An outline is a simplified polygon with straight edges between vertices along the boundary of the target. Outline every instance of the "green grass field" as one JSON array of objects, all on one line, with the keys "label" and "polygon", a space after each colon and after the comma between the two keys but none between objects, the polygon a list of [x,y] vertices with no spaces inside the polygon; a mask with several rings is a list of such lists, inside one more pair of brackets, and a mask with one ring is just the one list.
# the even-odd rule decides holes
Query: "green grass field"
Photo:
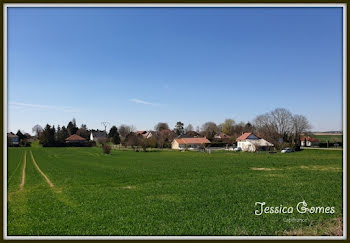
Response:
[{"label": "green grass field", "polygon": [[[211,153],[166,151],[156,152],[113,151],[110,155],[104,155],[100,149],[96,148],[8,148],[8,235],[192,235],[277,235],[310,234],[327,235],[338,234],[341,227],[342,209],[342,151],[311,150],[286,154],[215,152]],[[265,202],[271,206],[294,206],[303,199],[311,206],[335,206],[335,214],[265,214],[258,216],[253,213],[257,208],[254,202]],[[25,153],[26,157],[25,175],[23,189],[21,186]],[[305,219],[305,222],[286,222],[293,219]],[[31,151],[41,173],[32,161]],[[49,185],[48,180],[54,185]]]},{"label": "green grass field", "polygon": [[342,142],[343,140],[343,136],[341,135],[312,135],[312,137],[314,137],[318,139],[319,141],[324,143],[328,141],[329,142]]}]

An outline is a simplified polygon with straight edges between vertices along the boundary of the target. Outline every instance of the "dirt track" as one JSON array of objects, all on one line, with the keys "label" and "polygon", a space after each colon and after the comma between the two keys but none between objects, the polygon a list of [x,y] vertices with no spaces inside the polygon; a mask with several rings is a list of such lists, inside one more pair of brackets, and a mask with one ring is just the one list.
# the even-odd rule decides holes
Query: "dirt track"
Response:
[{"label": "dirt track", "polygon": [[25,182],[25,177],[26,163],[26,152],[25,150],[24,159],[24,163],[22,173],[22,178],[20,186],[20,190],[24,190],[23,189]]},{"label": "dirt track", "polygon": [[49,179],[41,170],[37,164],[32,153],[32,151],[30,151],[31,156],[32,160],[33,163],[36,168],[42,176],[43,176],[50,187],[54,187],[53,183],[49,180]]}]

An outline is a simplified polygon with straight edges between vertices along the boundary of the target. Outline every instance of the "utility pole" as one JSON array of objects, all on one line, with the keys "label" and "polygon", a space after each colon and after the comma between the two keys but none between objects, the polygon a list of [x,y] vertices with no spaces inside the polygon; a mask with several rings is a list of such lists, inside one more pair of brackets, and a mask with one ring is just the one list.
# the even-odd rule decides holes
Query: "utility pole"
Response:
[{"label": "utility pole", "polygon": [[101,124],[104,126],[105,130],[106,134],[107,133],[106,129],[108,125],[109,127],[110,123],[108,122],[101,122]]}]

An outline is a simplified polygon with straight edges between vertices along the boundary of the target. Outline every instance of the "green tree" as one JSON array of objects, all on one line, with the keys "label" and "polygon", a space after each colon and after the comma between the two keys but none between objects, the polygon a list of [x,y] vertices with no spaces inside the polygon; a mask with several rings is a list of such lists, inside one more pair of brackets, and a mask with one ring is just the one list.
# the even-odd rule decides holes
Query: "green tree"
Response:
[{"label": "green tree", "polygon": [[183,123],[180,121],[178,121],[175,126],[175,133],[178,135],[180,135],[184,133],[184,123]]},{"label": "green tree", "polygon": [[56,145],[59,146],[64,146],[65,142],[65,139],[69,136],[68,133],[68,132],[65,126],[61,126],[63,127],[61,129],[60,126],[58,126],[56,132]]},{"label": "green tree", "polygon": [[233,119],[226,119],[222,124],[222,132],[226,134],[232,136],[234,132],[234,128],[235,122]]},{"label": "green tree", "polygon": [[21,140],[26,138],[24,134],[23,136],[23,134],[19,129],[16,134],[19,138]]},{"label": "green tree", "polygon": [[84,124],[82,124],[80,128],[77,130],[76,134],[88,140],[89,140],[90,134],[90,133],[86,125]]},{"label": "green tree", "polygon": [[120,144],[120,137],[118,132],[118,128],[116,126],[112,126],[109,132],[108,136],[112,141],[115,144]]},{"label": "green tree", "polygon": [[169,125],[167,123],[163,122],[158,122],[160,123],[156,124],[154,129],[157,131],[161,131],[164,130],[169,129]]},{"label": "green tree", "polygon": [[73,120],[68,123],[67,128],[69,136],[75,134],[76,134],[77,130],[78,132],[78,127],[76,126],[76,122],[74,117]]},{"label": "green tree", "polygon": [[54,125],[52,128],[49,124],[47,124],[41,134],[39,138],[40,140],[40,144],[41,144],[45,147],[49,147],[54,146],[56,145],[55,136],[55,129]]}]

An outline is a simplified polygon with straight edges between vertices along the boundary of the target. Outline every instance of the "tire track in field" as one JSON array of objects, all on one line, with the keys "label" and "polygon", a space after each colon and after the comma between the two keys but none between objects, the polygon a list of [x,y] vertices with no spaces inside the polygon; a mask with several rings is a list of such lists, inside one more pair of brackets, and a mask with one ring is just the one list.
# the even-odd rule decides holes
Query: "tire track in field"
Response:
[{"label": "tire track in field", "polygon": [[46,175],[40,168],[37,163],[32,153],[32,151],[30,151],[31,156],[33,164],[39,172],[45,179],[47,183],[51,188],[54,193],[54,196],[61,202],[67,206],[71,207],[72,208],[76,208],[78,205],[74,202],[70,200],[67,196],[62,193],[63,192],[63,188],[54,186],[54,185]]},{"label": "tire track in field", "polygon": [[47,183],[50,187],[54,187],[54,185],[46,175],[39,167],[36,162],[31,150],[30,151],[31,156],[32,160],[32,161],[34,165],[39,172],[45,179]]},{"label": "tire track in field", "polygon": [[15,174],[17,170],[20,166],[21,162],[21,160],[20,160],[16,167],[14,171],[10,177],[8,177],[8,183],[9,183]]},{"label": "tire track in field", "polygon": [[22,172],[22,178],[20,186],[20,191],[22,191],[25,183],[25,178],[26,162],[26,152],[25,150],[24,158],[24,162]]}]

